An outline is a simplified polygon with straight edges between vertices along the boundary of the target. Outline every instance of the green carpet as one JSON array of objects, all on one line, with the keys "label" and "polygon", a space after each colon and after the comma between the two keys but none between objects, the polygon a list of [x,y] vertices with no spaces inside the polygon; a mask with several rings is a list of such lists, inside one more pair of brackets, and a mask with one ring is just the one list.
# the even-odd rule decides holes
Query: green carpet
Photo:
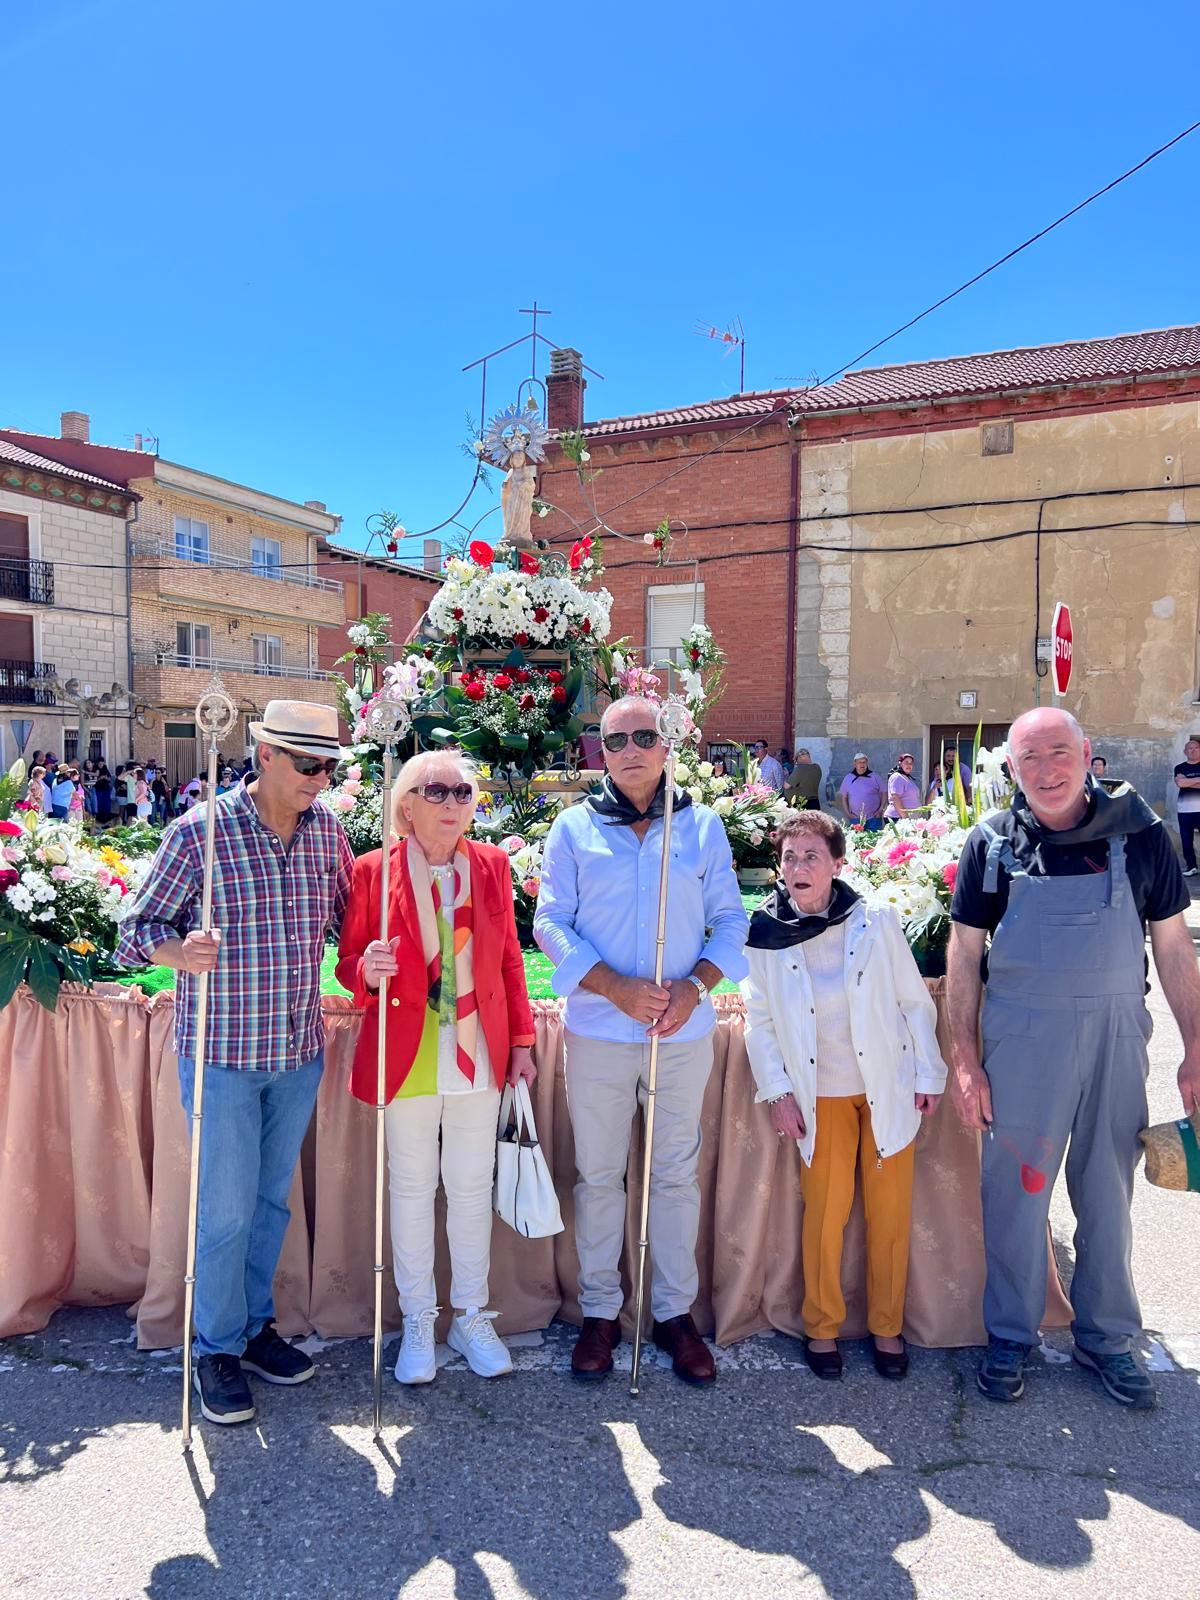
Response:
[{"label": "green carpet", "polygon": [[[554,999],[551,983],[552,965],[539,950],[524,950],[524,958],[527,990],[531,1000]],[[174,990],[176,976],[173,969],[157,966],[136,973],[107,980],[138,987],[148,994]],[[334,974],[336,948],[330,944],[326,950],[321,969],[321,989],[323,994],[345,996],[348,992],[338,982]],[[748,912],[753,910],[761,900],[763,894],[743,892],[742,898]],[[714,992],[718,993],[733,992],[737,986],[724,980]]]}]

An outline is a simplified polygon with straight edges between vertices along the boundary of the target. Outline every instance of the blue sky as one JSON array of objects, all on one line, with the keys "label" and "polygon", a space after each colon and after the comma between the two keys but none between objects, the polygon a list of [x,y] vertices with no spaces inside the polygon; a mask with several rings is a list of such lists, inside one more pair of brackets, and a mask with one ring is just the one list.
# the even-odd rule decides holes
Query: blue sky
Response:
[{"label": "blue sky", "polygon": [[[61,409],[88,410],[94,439],[122,445],[137,431],[156,434],[167,457],[297,499],[320,498],[345,516],[345,540],[361,544],[365,517],[387,506],[416,534],[453,512],[471,477],[459,447],[478,408],[478,376],[459,369],[522,332],[533,296],[554,312],[545,330],[606,375],[586,395],[591,417],[696,401],[737,389],[737,365],[693,329],[740,315],[747,332],[747,388],[797,383],[834,368],[1195,119],[1196,6],[1165,0],[1131,33],[1127,4],[885,7],[446,6],[217,0],[134,8],[119,0],[41,0],[0,39],[0,124],[7,156],[0,423],[53,432]],[[874,364],[1200,320],[1200,132],[1055,234],[870,359]],[[517,355],[492,368],[489,398],[510,400],[529,362]]]}]

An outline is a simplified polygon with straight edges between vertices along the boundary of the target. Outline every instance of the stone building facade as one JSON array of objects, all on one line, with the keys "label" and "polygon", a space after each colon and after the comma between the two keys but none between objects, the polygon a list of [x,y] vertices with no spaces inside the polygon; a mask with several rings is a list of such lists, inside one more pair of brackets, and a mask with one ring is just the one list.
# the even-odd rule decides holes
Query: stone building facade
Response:
[{"label": "stone building facade", "polygon": [[127,624],[134,696],[133,753],[139,760],[155,756],[175,782],[196,773],[204,760],[195,725],[195,706],[216,671],[238,707],[239,717],[221,752],[238,763],[250,752],[249,721],[261,717],[268,699],[285,698],[336,704],[336,687],[321,664],[320,632],[340,633],[346,619],[343,583],[316,571],[317,540],[335,534],[341,522],[319,502],[297,503],[148,454],[89,443],[86,416],[74,433],[55,440],[3,430],[0,439],[27,446],[37,441],[46,455],[74,467],[101,473],[127,493],[136,509],[129,526],[130,589]]},{"label": "stone building facade", "polygon": [[[1200,326],[1110,338],[852,372],[824,388],[742,395],[704,405],[584,423],[589,483],[554,449],[541,476],[542,496],[565,511],[540,525],[560,547],[603,518],[629,539],[605,537],[606,583],[615,595],[614,629],[642,644],[652,635],[658,586],[689,592],[729,655],[731,690],[704,731],[709,740],[766,737],[772,746],[806,744],[831,778],[840,779],[858,748],[886,772],[901,749],[913,749],[924,776],[949,742],[968,743],[980,721],[992,741],[1023,708],[1053,702],[1047,662],[1038,655],[1058,599],[1072,606],[1076,670],[1067,698],[1115,775],[1127,777],[1160,809],[1173,809],[1170,773],[1186,733],[1199,723],[1200,485]],[[551,421],[560,428],[579,425],[583,393],[560,364],[551,388]],[[665,516],[672,520],[666,567],[641,538]],[[656,608],[678,623],[680,605]]]},{"label": "stone building facade", "polygon": [[[136,513],[137,494],[97,474],[71,469],[39,452],[23,448],[0,436],[0,769],[5,769],[20,755],[49,750],[57,756],[82,760],[90,753],[79,748],[79,712],[54,686],[56,680],[77,679],[80,691],[96,695],[130,685],[127,529]],[[132,703],[117,699],[113,713],[93,718],[89,742],[91,753],[113,763],[126,758],[131,744]]]}]

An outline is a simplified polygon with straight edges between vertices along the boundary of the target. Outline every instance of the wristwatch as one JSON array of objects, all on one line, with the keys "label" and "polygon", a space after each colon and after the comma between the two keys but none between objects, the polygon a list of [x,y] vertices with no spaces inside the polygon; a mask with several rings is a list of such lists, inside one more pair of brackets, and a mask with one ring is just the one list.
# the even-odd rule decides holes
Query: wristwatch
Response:
[{"label": "wristwatch", "polygon": [[709,990],[700,977],[695,974],[688,975],[688,981],[695,985],[698,993],[698,1004],[702,1004],[707,998],[709,994]]}]

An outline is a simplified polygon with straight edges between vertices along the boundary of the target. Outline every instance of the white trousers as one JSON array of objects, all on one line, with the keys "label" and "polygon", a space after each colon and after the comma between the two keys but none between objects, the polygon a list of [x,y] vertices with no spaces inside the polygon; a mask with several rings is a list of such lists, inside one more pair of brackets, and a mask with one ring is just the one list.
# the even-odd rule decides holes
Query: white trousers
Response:
[{"label": "white trousers", "polygon": [[451,1302],[456,1310],[487,1306],[499,1092],[493,1084],[488,1089],[466,1094],[421,1096],[393,1101],[385,1111],[394,1274],[400,1307],[406,1317],[437,1306],[434,1276],[434,1202],[440,1176],[446,1194],[447,1230],[452,1269]]},{"label": "white trousers", "polygon": [[[580,1303],[584,1316],[616,1319],[624,1303],[619,1266],[625,1230],[627,1170],[632,1120],[636,1105],[645,1101],[649,1045],[607,1042],[567,1032],[565,1039],[566,1085],[576,1154],[575,1229],[580,1265]],[[713,1038],[709,1036],[689,1042],[665,1041],[659,1046],[649,1216],[652,1315],[660,1321],[692,1311],[699,1285],[695,1254],[700,1212],[696,1168],[701,1144],[700,1112],[713,1061]]]}]

